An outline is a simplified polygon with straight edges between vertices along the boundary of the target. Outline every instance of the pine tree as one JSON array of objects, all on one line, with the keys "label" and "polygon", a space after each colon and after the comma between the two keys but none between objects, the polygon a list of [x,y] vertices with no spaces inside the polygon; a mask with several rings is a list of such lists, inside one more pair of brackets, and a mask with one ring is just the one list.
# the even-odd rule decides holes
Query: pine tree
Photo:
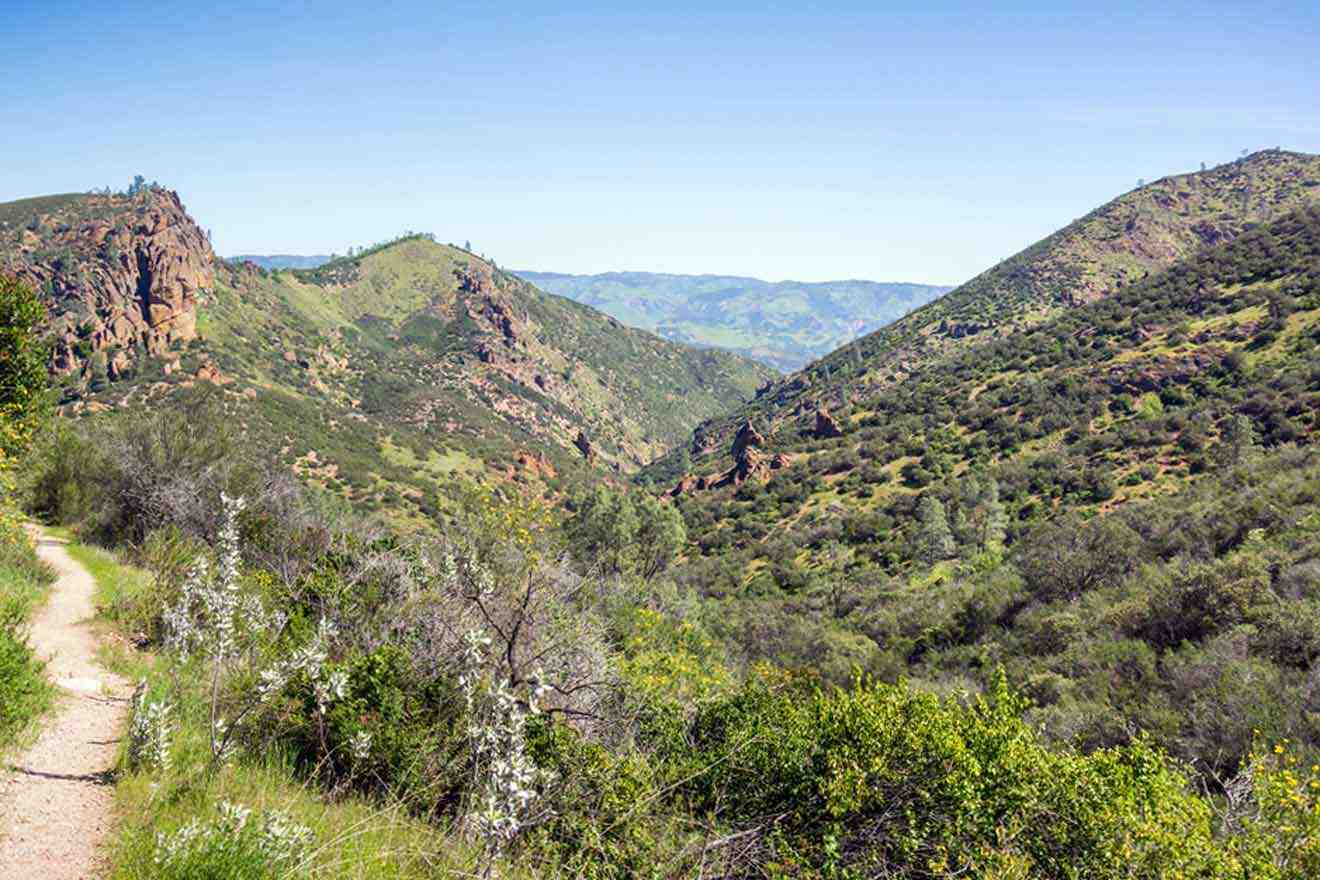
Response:
[{"label": "pine tree", "polygon": [[1236,414],[1229,421],[1224,431],[1221,447],[1221,459],[1225,465],[1238,465],[1250,460],[1258,450],[1258,436],[1254,424],[1250,418],[1243,414]]},{"label": "pine tree", "polygon": [[664,570],[678,556],[687,540],[686,528],[682,515],[671,505],[662,503],[650,496],[642,496],[635,506],[638,523],[635,542],[636,572],[649,579]]},{"label": "pine tree", "polygon": [[954,510],[953,514],[949,518],[951,532],[954,538],[955,548],[963,548],[972,545],[973,530],[967,514],[967,505],[960,504]]},{"label": "pine tree", "polygon": [[1007,525],[1007,514],[1004,506],[1000,499],[998,482],[993,478],[987,478],[984,483],[982,497],[983,511],[981,523],[981,544],[983,549],[1002,545],[1006,537]]},{"label": "pine tree", "polygon": [[917,548],[918,558],[927,564],[933,564],[950,558],[956,553],[956,544],[949,525],[944,505],[937,499],[931,496],[924,496],[918,504],[918,517],[920,524],[917,537]]}]

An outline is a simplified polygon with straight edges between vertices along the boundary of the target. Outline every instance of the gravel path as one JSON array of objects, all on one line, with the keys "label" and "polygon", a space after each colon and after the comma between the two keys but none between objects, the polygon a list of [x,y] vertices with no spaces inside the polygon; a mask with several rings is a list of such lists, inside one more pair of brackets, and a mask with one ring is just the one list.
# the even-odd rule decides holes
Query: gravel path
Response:
[{"label": "gravel path", "polygon": [[89,572],[68,556],[61,541],[41,534],[37,553],[57,569],[59,577],[46,603],[32,623],[30,641],[40,657],[48,661],[47,675],[61,688],[61,699],[35,745],[5,768],[0,783],[0,879],[82,880],[99,876],[104,865],[97,851],[110,826],[113,796],[110,775],[127,712],[129,692],[126,682],[101,668],[95,661],[96,639],[88,624],[94,613],[92,599],[95,583]]}]

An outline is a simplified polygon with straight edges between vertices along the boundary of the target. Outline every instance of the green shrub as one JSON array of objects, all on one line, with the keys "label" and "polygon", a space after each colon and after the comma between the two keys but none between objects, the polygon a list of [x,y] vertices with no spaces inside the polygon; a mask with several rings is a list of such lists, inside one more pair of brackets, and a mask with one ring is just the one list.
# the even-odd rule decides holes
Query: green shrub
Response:
[{"label": "green shrub", "polygon": [[26,537],[17,525],[0,514],[0,750],[6,746],[39,714],[50,704],[52,690],[43,673],[44,665],[37,660],[28,644],[24,630],[29,615],[36,604],[44,587],[53,580],[52,570],[38,559]]},{"label": "green shrub", "polygon": [[1163,877],[1182,871],[1212,875],[1219,863],[1208,807],[1190,791],[1186,779],[1152,747],[1143,743],[1084,756],[1047,749],[1020,717],[1026,703],[1001,683],[990,696],[965,707],[902,686],[860,684],[850,689],[810,696],[754,687],[703,712],[694,726],[695,765],[710,768],[685,786],[697,814],[720,815],[730,828],[758,829],[771,860],[801,877],[866,876],[942,877],[960,875],[985,876],[1006,859],[1021,867],[1021,877]]}]

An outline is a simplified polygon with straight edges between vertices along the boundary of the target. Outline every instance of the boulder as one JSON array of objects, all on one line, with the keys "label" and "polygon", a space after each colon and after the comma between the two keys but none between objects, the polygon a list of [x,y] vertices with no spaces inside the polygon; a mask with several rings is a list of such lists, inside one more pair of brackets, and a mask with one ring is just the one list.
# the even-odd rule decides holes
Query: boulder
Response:
[{"label": "boulder", "polygon": [[823,408],[818,408],[815,412],[814,420],[813,435],[818,438],[822,439],[842,437],[844,431],[830,413]]},{"label": "boulder", "polygon": [[595,450],[591,440],[586,435],[584,431],[579,431],[574,441],[574,445],[588,462],[594,461],[595,456]]},{"label": "boulder", "polygon": [[747,448],[763,446],[765,441],[761,434],[757,431],[749,419],[741,427],[735,436],[731,449],[731,456],[737,461],[742,458]]}]

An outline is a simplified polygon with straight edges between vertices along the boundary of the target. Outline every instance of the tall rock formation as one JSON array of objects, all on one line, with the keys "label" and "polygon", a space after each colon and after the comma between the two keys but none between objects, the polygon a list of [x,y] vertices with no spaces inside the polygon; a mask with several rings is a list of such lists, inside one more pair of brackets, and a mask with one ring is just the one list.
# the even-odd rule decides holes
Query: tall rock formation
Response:
[{"label": "tall rock formation", "polygon": [[98,363],[120,372],[146,357],[161,355],[196,336],[197,300],[214,282],[213,253],[206,235],[186,212],[176,192],[147,187],[134,195],[92,194],[32,199],[0,206],[0,269],[31,284],[47,305],[52,346],[51,369],[57,375],[79,374],[89,379]]}]

